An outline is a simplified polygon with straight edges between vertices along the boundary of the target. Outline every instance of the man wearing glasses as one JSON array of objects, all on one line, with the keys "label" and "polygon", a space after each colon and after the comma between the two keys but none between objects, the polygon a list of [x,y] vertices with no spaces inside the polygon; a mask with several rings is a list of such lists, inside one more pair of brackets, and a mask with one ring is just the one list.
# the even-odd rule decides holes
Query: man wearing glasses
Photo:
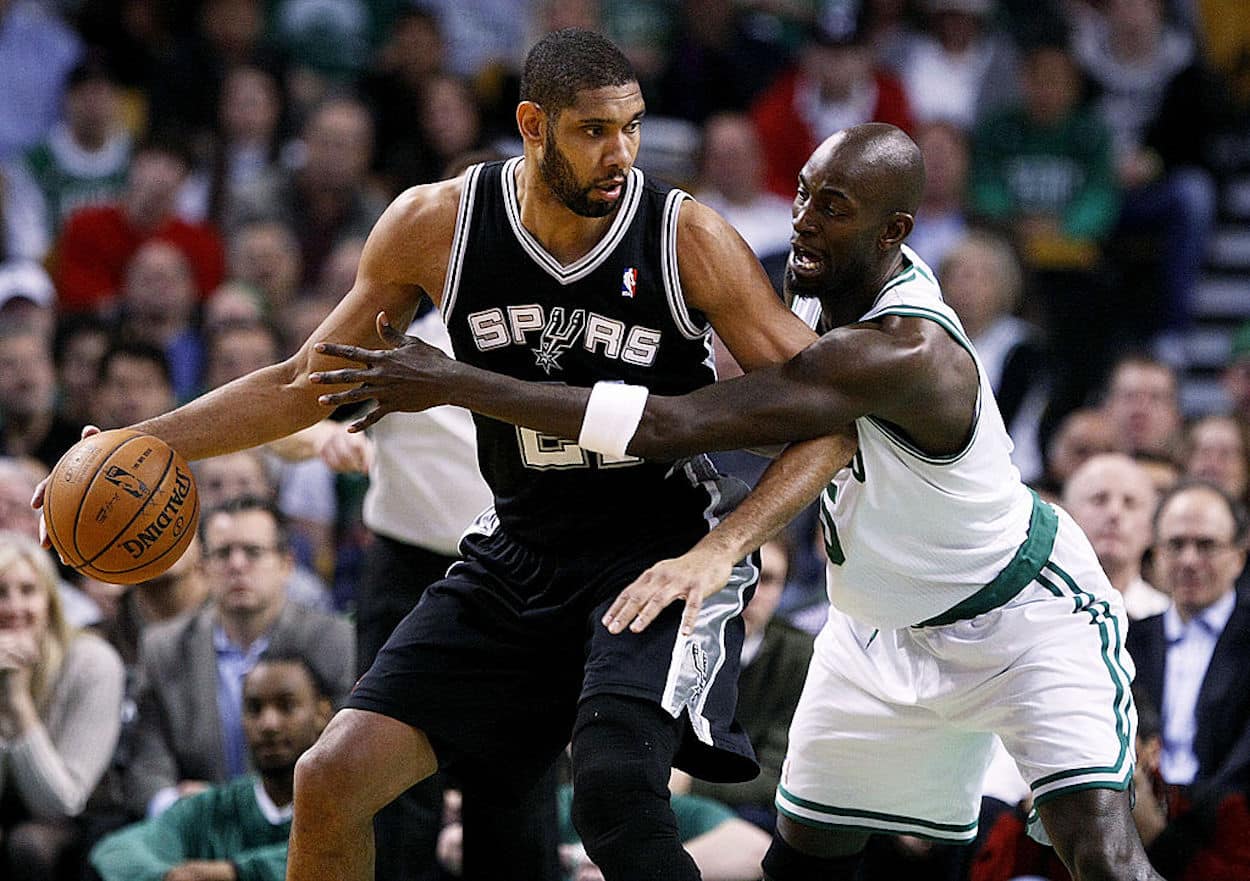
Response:
[{"label": "man wearing glasses", "polygon": [[[1155,583],[1173,598],[1165,613],[1131,624],[1126,644],[1138,667],[1137,686],[1161,709],[1163,746],[1159,772],[1172,791],[1171,805],[1188,806],[1191,819],[1212,812],[1223,794],[1250,786],[1250,690],[1246,686],[1246,672],[1250,665],[1250,600],[1236,592],[1235,583],[1246,562],[1247,513],[1241,505],[1212,483],[1196,481],[1181,483],[1162,496],[1155,517]],[[1173,833],[1183,835],[1184,825],[1173,811]]]},{"label": "man wearing glasses", "polygon": [[353,627],[343,618],[289,603],[285,586],[293,566],[284,518],[269,502],[244,496],[205,513],[200,525],[205,573],[210,586],[211,601],[192,616],[161,625],[144,634],[140,652],[140,687],[131,754],[124,773],[127,805],[133,813],[155,816],[181,797],[247,772],[247,755],[240,711],[243,679],[266,650],[304,656],[331,687],[336,706],[345,698],[355,680]]}]

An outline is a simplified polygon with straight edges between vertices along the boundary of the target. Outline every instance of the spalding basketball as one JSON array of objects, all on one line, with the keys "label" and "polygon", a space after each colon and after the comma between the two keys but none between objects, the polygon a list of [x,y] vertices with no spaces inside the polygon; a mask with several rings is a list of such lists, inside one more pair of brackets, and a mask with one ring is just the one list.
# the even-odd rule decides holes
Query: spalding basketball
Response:
[{"label": "spalding basketball", "polygon": [[109,583],[130,584],[151,579],[168,569],[184,552],[196,533],[199,515],[198,496],[190,468],[182,456],[158,438],[130,429],[101,432],[81,440],[62,457],[51,473],[45,491],[43,508],[48,537],[65,562],[81,573]]}]

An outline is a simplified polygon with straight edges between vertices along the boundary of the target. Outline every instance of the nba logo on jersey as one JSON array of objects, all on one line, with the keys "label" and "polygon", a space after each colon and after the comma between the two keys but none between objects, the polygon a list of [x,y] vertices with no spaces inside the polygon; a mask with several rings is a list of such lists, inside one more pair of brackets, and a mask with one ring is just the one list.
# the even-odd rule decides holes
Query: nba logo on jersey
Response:
[{"label": "nba logo on jersey", "polygon": [[634,267],[629,267],[623,272],[621,295],[628,298],[634,298],[636,292],[637,276],[637,269]]}]

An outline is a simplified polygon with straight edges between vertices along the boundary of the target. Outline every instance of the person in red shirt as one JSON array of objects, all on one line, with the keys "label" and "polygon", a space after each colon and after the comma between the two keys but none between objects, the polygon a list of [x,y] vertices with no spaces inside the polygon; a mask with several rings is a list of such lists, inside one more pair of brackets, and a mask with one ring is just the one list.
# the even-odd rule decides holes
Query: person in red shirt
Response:
[{"label": "person in red shirt", "polygon": [[802,50],[798,63],[782,74],[756,101],[750,111],[764,147],[767,189],[791,199],[794,195],[798,173],[818,144],[835,131],[868,122],[887,122],[911,134],[915,123],[904,88],[894,76],[874,66],[871,50],[859,30],[849,24],[844,29],[817,28]]},{"label": "person in red shirt", "polygon": [[55,250],[53,272],[59,296],[58,303],[61,312],[109,312],[114,307],[123,282],[125,266],[141,245],[153,238],[169,242],[184,253],[191,267],[199,297],[203,299],[223,280],[225,263],[224,246],[214,227],[185,221],[176,215],[176,197],[188,174],[189,162],[184,152],[173,142],[152,140],[139,148],[133,157],[125,189],[117,202],[78,210],[67,219]]}]

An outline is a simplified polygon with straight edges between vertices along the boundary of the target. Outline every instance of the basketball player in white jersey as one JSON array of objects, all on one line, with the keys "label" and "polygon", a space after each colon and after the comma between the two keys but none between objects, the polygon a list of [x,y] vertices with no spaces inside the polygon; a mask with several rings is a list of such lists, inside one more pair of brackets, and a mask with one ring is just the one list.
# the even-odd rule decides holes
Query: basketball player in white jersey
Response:
[{"label": "basketball player in white jersey", "polygon": [[[1155,879],[1129,814],[1135,720],[1130,688],[1134,668],[1122,645],[1127,622],[1121,601],[1075,522],[1028,491],[1009,459],[1010,443],[980,362],[928,267],[905,245],[925,178],[918,148],[891,125],[869,124],[838,132],[818,148],[800,173],[786,281],[795,308],[824,330],[822,338],[784,365],[670,398],[602,382],[592,390],[523,383],[448,361],[422,345],[391,338],[391,352],[331,349],[370,366],[322,377],[369,386],[327,397],[327,403],[377,398],[380,413],[450,402],[613,454],[659,458],[813,438],[854,422],[860,450],[821,495],[833,612],[819,636],[778,791],[779,829],[763,869],[772,881],[849,879],[872,832],[905,833],[955,843],[975,837],[981,780],[997,733],[1032,787],[1038,819],[1076,879]],[[641,632],[673,600],[684,599],[687,629],[700,619],[702,601],[718,591],[745,548],[751,512],[750,499],[685,555],[656,565],[622,592],[603,619],[611,632]]]}]

